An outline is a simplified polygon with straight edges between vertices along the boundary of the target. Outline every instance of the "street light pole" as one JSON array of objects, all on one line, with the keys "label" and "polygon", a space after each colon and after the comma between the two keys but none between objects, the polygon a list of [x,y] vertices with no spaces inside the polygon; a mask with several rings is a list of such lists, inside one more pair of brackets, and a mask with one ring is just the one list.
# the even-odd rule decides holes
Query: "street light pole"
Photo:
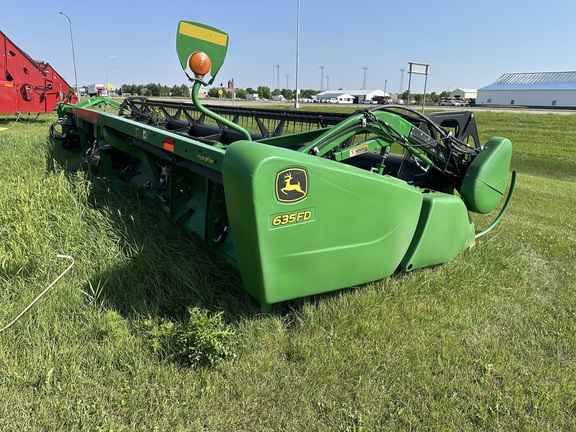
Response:
[{"label": "street light pole", "polygon": [[108,58],[117,58],[117,56],[113,55],[109,55],[105,58],[106,76],[106,89],[108,96],[109,97],[110,97],[108,83],[109,85],[108,68]]},{"label": "street light pole", "polygon": [[299,47],[300,41],[299,43],[300,33],[300,0],[297,0],[297,26],[296,49],[296,91],[294,108],[299,109],[299,100],[298,102],[299,96]]},{"label": "street light pole", "polygon": [[76,67],[75,54],[73,38],[72,26],[70,18],[67,15],[60,11],[59,13],[67,18],[69,22],[70,35],[73,59],[73,63],[75,80],[75,84],[77,99],[79,103],[81,100],[80,91],[79,93],[78,84]]}]

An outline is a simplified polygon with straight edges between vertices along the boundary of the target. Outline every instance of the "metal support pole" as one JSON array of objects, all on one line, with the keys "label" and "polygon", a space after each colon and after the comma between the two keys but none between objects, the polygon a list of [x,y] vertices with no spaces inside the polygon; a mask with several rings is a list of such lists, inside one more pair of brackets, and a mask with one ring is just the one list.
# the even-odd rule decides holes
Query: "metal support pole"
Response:
[{"label": "metal support pole", "polygon": [[299,96],[299,47],[300,25],[300,0],[297,0],[297,27],[296,50],[296,88],[295,103],[294,108],[299,108],[299,100],[298,102]]},{"label": "metal support pole", "polygon": [[69,26],[71,42],[72,52],[73,58],[73,62],[75,81],[75,86],[78,103],[79,102],[81,101],[80,91],[79,93],[78,84],[76,66],[75,56],[75,52],[73,38],[72,26],[70,18],[67,15],[60,11],[59,13],[67,18],[69,22]]},{"label": "metal support pole", "polygon": [[426,89],[427,85],[427,78],[428,74],[426,74],[425,77],[424,92],[422,106],[422,114],[424,114],[425,108]]}]

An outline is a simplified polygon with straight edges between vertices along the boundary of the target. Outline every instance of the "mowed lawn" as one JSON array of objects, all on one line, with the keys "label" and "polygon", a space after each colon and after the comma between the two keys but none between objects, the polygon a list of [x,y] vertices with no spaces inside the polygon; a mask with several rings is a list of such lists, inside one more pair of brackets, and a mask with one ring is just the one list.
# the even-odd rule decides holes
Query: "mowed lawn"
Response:
[{"label": "mowed lawn", "polygon": [[[80,155],[67,153],[49,140],[48,129],[55,117],[50,115],[14,124],[14,117],[0,117],[0,151],[0,328],[4,327],[69,265],[56,254],[74,255],[77,264],[28,314],[0,336],[0,431],[198,431],[214,431],[547,430],[576,430],[576,115],[477,112],[476,116],[482,142],[495,135],[511,138],[514,146],[513,169],[518,170],[517,192],[510,208],[500,225],[451,262],[343,291],[281,304],[265,315],[243,290],[239,277],[200,243],[176,230],[163,216],[156,203],[110,189],[89,170]],[[489,224],[495,214],[474,218],[479,230]]]}]

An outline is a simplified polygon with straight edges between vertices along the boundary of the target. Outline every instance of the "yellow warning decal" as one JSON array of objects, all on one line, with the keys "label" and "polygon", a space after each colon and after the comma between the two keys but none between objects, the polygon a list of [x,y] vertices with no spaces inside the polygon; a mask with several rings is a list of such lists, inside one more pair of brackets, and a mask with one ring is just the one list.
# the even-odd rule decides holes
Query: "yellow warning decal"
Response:
[{"label": "yellow warning decal", "polygon": [[363,146],[356,147],[350,150],[350,157],[352,157],[368,152],[368,145],[361,145]]},{"label": "yellow warning decal", "polygon": [[179,28],[179,33],[184,35],[208,42],[223,46],[227,45],[228,34],[216,32],[215,31],[200,27],[187,22],[181,22]]}]

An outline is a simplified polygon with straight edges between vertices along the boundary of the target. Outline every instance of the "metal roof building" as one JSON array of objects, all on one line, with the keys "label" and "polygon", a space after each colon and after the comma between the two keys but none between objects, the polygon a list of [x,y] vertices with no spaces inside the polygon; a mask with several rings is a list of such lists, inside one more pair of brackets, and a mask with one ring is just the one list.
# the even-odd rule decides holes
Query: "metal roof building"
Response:
[{"label": "metal roof building", "polygon": [[509,73],[503,75],[492,84],[478,90],[476,103],[480,105],[518,105],[536,107],[559,107],[572,108],[576,107],[576,71],[566,71],[564,72]]},{"label": "metal roof building", "polygon": [[453,98],[468,99],[477,97],[477,90],[475,89],[466,89],[458,88],[450,92],[450,97]]},{"label": "metal roof building", "polygon": [[371,101],[374,96],[385,96],[385,93],[381,89],[369,90],[350,90],[326,90],[317,94],[315,98],[319,100],[324,100],[328,102],[351,103],[363,103],[367,101]]}]

